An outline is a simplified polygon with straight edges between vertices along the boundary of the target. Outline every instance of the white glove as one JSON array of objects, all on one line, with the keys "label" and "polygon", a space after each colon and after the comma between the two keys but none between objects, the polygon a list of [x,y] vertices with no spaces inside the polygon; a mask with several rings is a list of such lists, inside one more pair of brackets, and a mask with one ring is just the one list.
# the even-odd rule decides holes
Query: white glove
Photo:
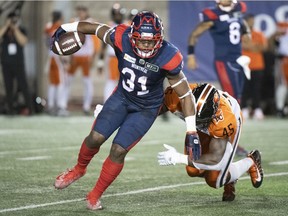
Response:
[{"label": "white glove", "polygon": [[95,120],[101,111],[103,107],[103,105],[99,104],[97,104],[94,111],[94,119],[95,117]]},{"label": "white glove", "polygon": [[157,156],[159,165],[161,166],[174,165],[181,163],[184,164],[188,165],[188,159],[187,155],[182,154],[177,152],[177,150],[173,147],[166,144],[163,144],[163,145],[167,150],[168,151],[160,152],[159,152]]},{"label": "white glove", "polygon": [[249,67],[250,61],[251,61],[250,57],[243,55],[240,56],[240,57],[236,59],[236,61],[239,65],[243,67],[243,70],[245,75],[248,80],[252,79],[251,78],[251,71]]}]

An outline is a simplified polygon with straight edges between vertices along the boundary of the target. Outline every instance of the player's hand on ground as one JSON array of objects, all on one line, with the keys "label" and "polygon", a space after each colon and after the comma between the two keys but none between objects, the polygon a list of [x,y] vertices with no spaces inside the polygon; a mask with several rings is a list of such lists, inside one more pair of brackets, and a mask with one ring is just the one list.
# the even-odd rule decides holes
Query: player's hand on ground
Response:
[{"label": "player's hand on ground", "polygon": [[187,58],[187,67],[190,69],[194,70],[199,66],[197,64],[195,55],[188,55]]},{"label": "player's hand on ground", "polygon": [[199,159],[201,155],[202,150],[201,147],[200,141],[197,132],[187,132],[186,135],[185,140],[185,144],[186,152],[191,160],[194,161]]}]

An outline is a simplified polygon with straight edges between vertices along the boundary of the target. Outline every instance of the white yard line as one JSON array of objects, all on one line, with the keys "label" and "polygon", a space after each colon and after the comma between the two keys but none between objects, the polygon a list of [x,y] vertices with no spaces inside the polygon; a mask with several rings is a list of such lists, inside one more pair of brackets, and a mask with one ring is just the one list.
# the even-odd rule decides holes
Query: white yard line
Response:
[{"label": "white yard line", "polygon": [[269,165],[284,165],[288,164],[288,160],[284,161],[280,161],[274,162],[269,163]]},{"label": "white yard line", "polygon": [[[148,192],[174,188],[186,186],[207,184],[203,181],[199,182],[195,182],[183,184],[179,184],[163,186],[156,187],[152,188],[148,188],[139,190],[124,192],[123,193],[111,194],[104,195],[103,198],[106,197],[122,196],[134,194],[138,194]],[[4,213],[8,212],[19,211],[23,210],[32,209],[50,206],[54,205],[58,205],[68,203],[83,201],[86,200],[83,198],[78,198],[80,199],[65,200],[49,203],[38,204],[19,207],[15,208],[11,208],[5,209],[0,210],[0,213]],[[288,172],[283,172],[281,173],[275,173],[267,174],[263,177],[265,178],[279,176],[283,176],[288,175]],[[240,178],[240,180],[251,179],[249,178],[251,177],[248,176]]]},{"label": "white yard line", "polygon": [[50,156],[35,156],[33,157],[28,157],[16,158],[16,160],[27,161],[42,160],[49,159],[52,157]]}]

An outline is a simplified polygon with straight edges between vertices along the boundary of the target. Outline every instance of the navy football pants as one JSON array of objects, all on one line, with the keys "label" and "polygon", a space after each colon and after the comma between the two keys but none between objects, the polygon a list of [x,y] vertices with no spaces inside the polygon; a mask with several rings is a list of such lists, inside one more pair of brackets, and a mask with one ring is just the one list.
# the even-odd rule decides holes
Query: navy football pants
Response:
[{"label": "navy football pants", "polygon": [[140,141],[140,140],[150,128],[154,122],[158,115],[160,107],[151,109],[144,109],[139,107],[132,103],[119,92],[117,91],[111,95],[105,103],[102,110],[97,117],[93,129],[94,130],[101,134],[107,139],[111,136],[112,133],[118,129],[117,133],[113,141],[114,144],[118,144],[124,148],[124,149],[129,150]]}]

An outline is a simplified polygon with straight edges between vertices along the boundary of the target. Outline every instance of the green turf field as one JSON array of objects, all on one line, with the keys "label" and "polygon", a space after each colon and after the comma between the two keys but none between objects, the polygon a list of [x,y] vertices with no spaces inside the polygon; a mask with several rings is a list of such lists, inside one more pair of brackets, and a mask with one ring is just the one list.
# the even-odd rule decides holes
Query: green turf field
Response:
[{"label": "green turf field", "polygon": [[174,216],[203,215],[207,216],[224,215],[288,215],[288,121],[271,118],[259,122],[251,120],[244,123],[243,131],[240,144],[250,150],[257,148],[262,152],[262,158],[265,175],[262,186],[257,189],[253,188],[249,177],[245,174],[238,182],[236,186],[237,194],[235,201],[227,203],[221,201],[223,188],[215,189],[208,187],[201,178],[191,178],[187,176],[183,166],[159,167],[156,157],[158,152],[164,150],[162,143],[172,144],[181,152],[183,147],[185,124],[175,117],[170,116],[168,123],[159,118],[148,133],[128,155],[123,171],[117,179],[108,189],[102,197],[102,203],[105,210],[95,212],[87,210],[84,200],[85,195],[95,184],[103,161],[106,157],[109,151],[111,139],[102,147],[101,151],[92,161],[85,176],[64,190],[58,191],[53,188],[54,179],[61,172],[75,164],[79,148],[83,139],[88,133],[93,121],[93,117],[75,116],[64,118],[43,116],[28,117],[10,117],[0,116],[0,215],[28,215],[32,216],[55,215],[70,215],[135,216]]}]

